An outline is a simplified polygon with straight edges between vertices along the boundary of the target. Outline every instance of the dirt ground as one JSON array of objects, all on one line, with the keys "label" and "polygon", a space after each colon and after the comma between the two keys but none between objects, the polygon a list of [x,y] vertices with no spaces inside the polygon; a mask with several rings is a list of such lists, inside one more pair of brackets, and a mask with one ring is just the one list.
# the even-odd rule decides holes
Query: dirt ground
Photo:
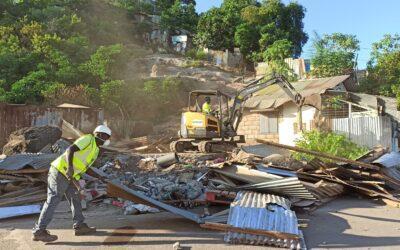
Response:
[{"label": "dirt ground", "polygon": [[[55,217],[49,228],[51,232],[58,235],[59,241],[47,244],[31,241],[31,229],[38,216],[30,216],[0,221],[0,249],[102,249],[106,248],[121,249],[172,249],[173,244],[178,241],[187,249],[272,249],[264,247],[237,245],[236,246],[228,245],[223,242],[223,233],[202,229],[195,223],[166,212],[156,214],[136,215],[123,215],[120,209],[103,204],[101,206],[91,207],[85,213],[88,224],[98,227],[98,232],[92,236],[73,236],[71,217],[69,213],[60,211],[56,213]],[[309,214],[297,213],[302,223],[307,223],[308,227],[303,229],[306,241],[307,247],[311,249],[343,248],[362,249],[400,249],[400,209],[380,205],[369,200],[345,197],[333,201]]]}]

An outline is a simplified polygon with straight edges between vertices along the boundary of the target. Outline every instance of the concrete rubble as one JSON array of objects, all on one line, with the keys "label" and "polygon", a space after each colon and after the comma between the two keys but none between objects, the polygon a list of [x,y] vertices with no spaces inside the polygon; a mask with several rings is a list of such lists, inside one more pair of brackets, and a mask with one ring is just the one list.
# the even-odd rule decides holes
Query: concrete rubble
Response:
[{"label": "concrete rubble", "polygon": [[[167,154],[158,152],[145,154],[141,154],[113,147],[104,148],[94,166],[92,176],[86,174],[80,184],[83,189],[82,202],[89,207],[95,207],[100,205],[117,207],[122,214],[133,216],[140,214],[167,211],[198,223],[202,227],[226,232],[225,240],[230,243],[266,245],[295,249],[302,249],[306,246],[295,214],[313,211],[322,205],[346,193],[356,194],[371,199],[378,199],[392,206],[399,206],[400,174],[400,163],[398,154],[393,153],[389,154],[383,148],[377,148],[355,161],[325,161],[326,157],[335,157],[310,151],[316,157],[308,162],[296,161],[290,157],[290,152],[302,149],[276,144],[264,146],[278,148],[282,154],[271,153],[266,155],[261,153],[259,144],[256,151],[248,146],[244,149],[238,148],[233,152],[204,154],[196,153]],[[54,137],[51,143],[47,143],[35,153],[16,153],[0,156],[0,218],[7,218],[11,207],[27,206],[20,214],[36,213],[38,208],[29,206],[41,204],[46,198],[46,180],[49,164],[70,145],[71,141]],[[13,212],[9,217],[20,215]]]}]

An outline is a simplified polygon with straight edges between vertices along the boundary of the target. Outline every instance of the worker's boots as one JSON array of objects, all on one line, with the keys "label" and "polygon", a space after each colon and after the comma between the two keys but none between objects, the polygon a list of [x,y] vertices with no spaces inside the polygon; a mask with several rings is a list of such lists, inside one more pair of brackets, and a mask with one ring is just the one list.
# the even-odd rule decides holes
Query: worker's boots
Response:
[{"label": "worker's boots", "polygon": [[59,238],[55,235],[51,235],[49,231],[45,230],[39,230],[34,233],[33,232],[32,240],[34,241],[51,242],[55,241]]},{"label": "worker's boots", "polygon": [[85,223],[83,223],[78,226],[74,227],[74,232],[75,236],[79,236],[84,235],[91,234],[96,232],[96,228],[94,227],[90,227]]}]

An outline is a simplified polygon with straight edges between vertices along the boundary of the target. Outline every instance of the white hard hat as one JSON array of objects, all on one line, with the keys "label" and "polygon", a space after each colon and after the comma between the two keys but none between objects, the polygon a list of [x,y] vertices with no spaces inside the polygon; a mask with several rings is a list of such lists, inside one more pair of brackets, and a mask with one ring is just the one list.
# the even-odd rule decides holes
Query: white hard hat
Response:
[{"label": "white hard hat", "polygon": [[102,133],[109,134],[107,135],[111,136],[111,129],[108,127],[104,125],[100,125],[96,127],[93,133],[98,133],[96,132]]}]

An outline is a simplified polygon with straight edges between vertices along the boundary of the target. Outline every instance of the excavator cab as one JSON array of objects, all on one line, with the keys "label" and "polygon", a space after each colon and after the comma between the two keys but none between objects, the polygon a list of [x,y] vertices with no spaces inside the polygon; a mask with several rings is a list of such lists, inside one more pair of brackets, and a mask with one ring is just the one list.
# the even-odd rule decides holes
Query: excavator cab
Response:
[{"label": "excavator cab", "polygon": [[[224,120],[229,119],[229,111],[228,102],[230,97],[222,92],[215,90],[197,90],[190,92],[187,111],[182,114],[181,125],[179,136],[186,139],[194,138],[201,139],[210,139],[220,137],[223,129],[222,125]],[[211,99],[211,112],[207,113],[202,111],[202,107],[208,97]]]},{"label": "excavator cab", "polygon": [[[197,90],[190,92],[187,111],[182,114],[180,131],[178,132],[179,140],[170,144],[171,151],[178,152],[183,152],[187,150],[198,150],[202,152],[208,152],[210,148],[203,148],[208,147],[206,142],[218,138],[221,140],[225,139],[225,135],[227,121],[230,119],[229,114],[230,116],[229,104],[230,96],[217,90]],[[206,101],[206,96],[211,99],[211,113],[206,113],[202,111],[202,106]]]}]

